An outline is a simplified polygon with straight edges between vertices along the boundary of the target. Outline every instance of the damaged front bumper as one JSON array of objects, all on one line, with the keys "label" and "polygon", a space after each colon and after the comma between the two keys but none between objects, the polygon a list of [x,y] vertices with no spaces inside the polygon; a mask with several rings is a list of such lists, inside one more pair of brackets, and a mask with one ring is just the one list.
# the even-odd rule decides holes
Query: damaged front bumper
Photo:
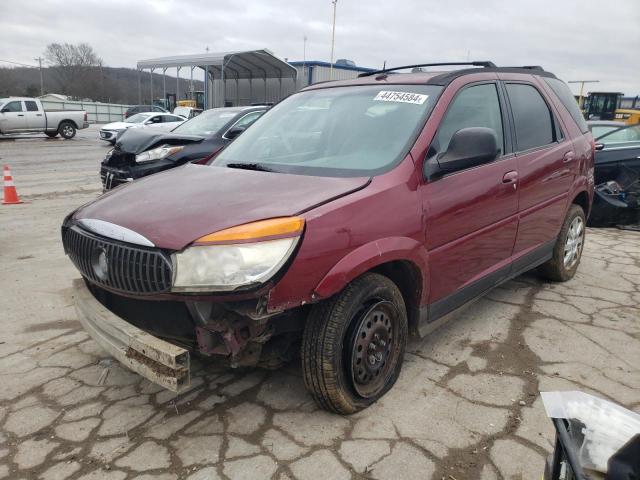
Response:
[{"label": "damaged front bumper", "polygon": [[80,321],[85,329],[96,342],[125,366],[149,380],[177,393],[184,391],[190,387],[190,356],[188,351],[158,338],[132,325],[110,311],[97,300],[88,288],[83,279],[74,279],[73,284],[73,291],[76,311]]}]

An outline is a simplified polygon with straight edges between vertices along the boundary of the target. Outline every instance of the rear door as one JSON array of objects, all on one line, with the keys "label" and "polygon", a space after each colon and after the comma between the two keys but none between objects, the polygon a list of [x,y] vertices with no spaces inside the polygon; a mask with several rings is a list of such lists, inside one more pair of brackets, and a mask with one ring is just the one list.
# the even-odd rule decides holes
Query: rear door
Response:
[{"label": "rear door", "polygon": [[23,102],[26,110],[25,115],[27,123],[27,128],[32,131],[41,131],[45,130],[46,126],[46,119],[43,111],[38,108],[38,102],[31,100],[27,100]]},{"label": "rear door", "polygon": [[19,100],[15,100],[9,102],[4,105],[0,114],[0,130],[4,133],[25,131],[27,128],[27,122],[24,110],[23,102]]},{"label": "rear door", "polygon": [[451,101],[434,137],[429,152],[429,157],[445,151],[452,136],[458,130],[469,127],[488,127],[495,131],[501,151],[497,159],[489,163],[453,173],[425,184],[422,189],[422,201],[426,219],[425,242],[429,257],[430,282],[429,317],[432,321],[481,294],[509,275],[511,264],[510,258],[517,232],[518,193],[517,160],[511,151],[509,122],[503,93],[497,81],[470,84],[462,88]]},{"label": "rear door", "polygon": [[551,252],[564,219],[567,202],[567,197],[576,173],[576,160],[573,145],[568,135],[563,132],[563,128],[551,103],[536,85],[525,81],[507,80],[504,84],[513,117],[514,147],[516,154],[520,185],[519,210],[520,219],[514,251],[514,270],[519,271],[544,258]]}]

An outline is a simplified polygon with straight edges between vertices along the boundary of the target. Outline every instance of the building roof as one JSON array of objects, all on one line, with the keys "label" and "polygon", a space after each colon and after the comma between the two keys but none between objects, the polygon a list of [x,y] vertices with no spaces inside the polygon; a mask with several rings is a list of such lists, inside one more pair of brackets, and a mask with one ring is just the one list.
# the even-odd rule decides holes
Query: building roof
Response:
[{"label": "building roof", "polygon": [[[328,62],[315,60],[311,60],[307,61],[292,61],[288,63],[294,67],[305,66],[320,66],[330,68],[332,63]],[[334,69],[338,69],[354,71],[361,72],[372,72],[377,69],[357,66],[353,66],[342,64],[338,64],[334,63],[333,66]]]},{"label": "building roof", "polygon": [[138,70],[149,69],[157,69],[188,66],[193,67],[208,68],[221,76],[223,68],[226,79],[275,78],[296,78],[297,70],[286,62],[277,57],[270,51],[266,49],[247,51],[237,51],[171,56],[137,61]]}]

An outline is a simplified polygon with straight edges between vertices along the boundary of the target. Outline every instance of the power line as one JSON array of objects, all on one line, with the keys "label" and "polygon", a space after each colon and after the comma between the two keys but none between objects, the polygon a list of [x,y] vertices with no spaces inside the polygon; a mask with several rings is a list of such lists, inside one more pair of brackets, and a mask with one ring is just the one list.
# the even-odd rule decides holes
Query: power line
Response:
[{"label": "power line", "polygon": [[38,68],[38,66],[36,65],[25,64],[17,62],[6,60],[4,60],[0,59],[0,62],[8,63],[26,67],[34,68]]}]

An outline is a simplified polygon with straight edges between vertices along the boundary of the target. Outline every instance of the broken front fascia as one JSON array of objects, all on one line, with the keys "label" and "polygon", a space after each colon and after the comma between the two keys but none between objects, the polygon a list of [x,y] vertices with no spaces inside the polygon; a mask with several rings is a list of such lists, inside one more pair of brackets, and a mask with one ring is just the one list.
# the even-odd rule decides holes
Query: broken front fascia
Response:
[{"label": "broken front fascia", "polygon": [[187,302],[188,309],[195,323],[197,350],[202,354],[208,356],[218,355],[228,358],[232,367],[257,365],[275,367],[290,357],[290,348],[298,338],[304,324],[301,318],[302,313],[298,308],[284,313],[274,314],[266,314],[266,297],[258,300],[223,304],[208,302]]}]

